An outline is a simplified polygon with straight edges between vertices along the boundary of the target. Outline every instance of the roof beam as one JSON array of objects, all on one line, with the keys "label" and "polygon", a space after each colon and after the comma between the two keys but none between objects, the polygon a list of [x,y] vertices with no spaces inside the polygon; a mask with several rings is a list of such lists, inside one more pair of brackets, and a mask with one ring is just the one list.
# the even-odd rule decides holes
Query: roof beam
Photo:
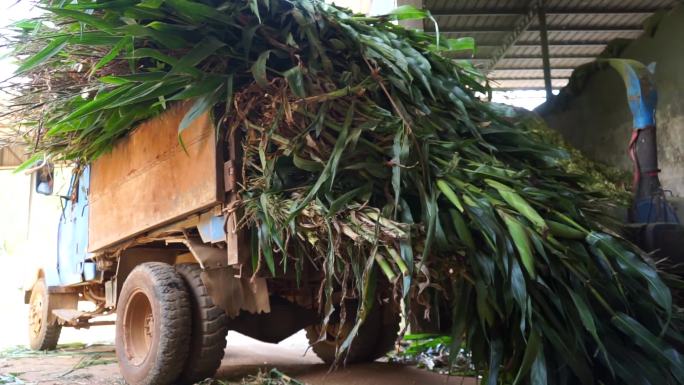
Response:
[{"label": "roof beam", "polygon": [[[546,29],[549,33],[556,32],[643,32],[643,25],[630,25],[608,26],[578,26],[574,25],[566,26],[550,26]],[[510,28],[497,26],[485,26],[483,27],[471,27],[457,28],[441,29],[439,33],[485,33],[514,32]],[[526,29],[527,32],[540,32],[540,28],[535,27]],[[434,31],[427,31],[430,33],[434,33]]]},{"label": "roof beam", "polygon": [[[575,8],[551,9],[546,11],[546,16],[581,15],[649,15],[661,9],[654,7],[646,7],[637,9],[621,8]],[[492,10],[466,9],[467,10],[431,10],[431,14],[436,17],[463,16],[488,17],[488,16],[503,17],[517,16],[524,15],[526,11],[521,8],[506,8],[508,9]]]},{"label": "roof beam", "polygon": [[521,36],[533,23],[539,9],[544,6],[546,0],[530,0],[526,8],[525,13],[519,16],[515,22],[513,30],[511,31],[504,37],[503,42],[500,47],[496,49],[492,56],[492,58],[485,71],[485,72],[494,67],[499,60],[504,57],[509,49],[518,41]]},{"label": "roof beam", "polygon": [[[595,59],[598,55],[588,54],[550,54],[550,59],[559,59],[574,60]],[[514,55],[512,56],[508,55],[503,59],[508,60],[521,60],[538,59],[542,59],[541,54],[536,55]],[[474,57],[465,59],[478,61],[489,60],[489,57],[479,56],[481,57],[476,56]]]},{"label": "roof beam", "polygon": [[[495,67],[490,70],[491,72],[498,71],[541,71],[544,69],[540,66],[533,66],[529,67]],[[552,70],[555,71],[570,71],[575,69],[577,67],[571,66],[565,67],[553,67]]]},{"label": "roof beam", "polygon": [[[538,80],[543,81],[545,77],[541,76],[537,76],[515,77],[507,76],[505,77],[489,77],[489,80],[494,81],[533,81]],[[554,80],[568,80],[571,78],[568,76],[552,76],[551,79]]]},{"label": "roof beam", "polygon": [[[493,91],[542,91],[546,89],[543,87],[533,86],[511,87],[510,86],[504,87],[498,87],[490,83],[490,86],[492,86]],[[554,90],[557,90],[562,88],[562,87],[554,85]]]},{"label": "roof beam", "polygon": [[547,100],[550,100],[553,96],[553,90],[552,85],[550,57],[548,41],[548,33],[546,19],[546,11],[543,5],[538,11],[538,21],[540,29],[540,34],[542,57],[544,77]]},{"label": "roof beam", "polygon": [[[587,47],[602,48],[606,46],[611,40],[591,41],[579,41],[575,40],[573,41],[549,41],[549,47]],[[515,43],[515,46],[524,47],[540,47],[540,43],[532,41],[519,41]],[[477,48],[496,48],[500,45],[492,44],[479,44],[475,43]]]}]

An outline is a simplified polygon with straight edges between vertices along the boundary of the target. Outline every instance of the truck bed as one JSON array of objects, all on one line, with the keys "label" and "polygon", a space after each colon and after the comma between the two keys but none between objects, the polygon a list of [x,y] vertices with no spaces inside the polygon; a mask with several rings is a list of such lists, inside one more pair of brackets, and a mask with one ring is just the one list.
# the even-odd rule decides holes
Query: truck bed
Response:
[{"label": "truck bed", "polygon": [[156,118],[143,123],[116,144],[111,152],[102,156],[93,163],[91,168],[89,197],[90,207],[88,251],[96,252],[154,228],[170,223],[220,203],[223,198],[222,177],[218,167],[223,164],[217,155],[215,128],[210,115],[206,113],[198,118],[181,134],[185,148],[181,146],[178,136],[178,126],[188,109],[188,105],[178,105]]}]

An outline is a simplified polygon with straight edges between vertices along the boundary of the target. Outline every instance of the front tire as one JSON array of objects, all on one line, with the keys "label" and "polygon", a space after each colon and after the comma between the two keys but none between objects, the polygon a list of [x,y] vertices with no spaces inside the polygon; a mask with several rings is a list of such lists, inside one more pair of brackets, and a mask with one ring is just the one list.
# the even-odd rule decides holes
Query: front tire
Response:
[{"label": "front tire", "polygon": [[29,304],[29,344],[31,349],[36,350],[53,350],[56,348],[62,328],[57,322],[56,318],[51,316],[51,310],[50,297],[47,286],[44,279],[41,278],[37,280],[32,289]]},{"label": "front tire", "polygon": [[116,351],[121,374],[129,385],[168,385],[177,379],[183,367],[178,363],[186,361],[189,347],[191,327],[189,295],[182,279],[169,264],[153,262],[139,265],[130,274],[125,281],[118,300],[116,326]]},{"label": "front tire", "polygon": [[178,384],[192,384],[214,376],[219,367],[224,356],[226,344],[227,329],[227,317],[224,311],[213,303],[201,278],[201,267],[197,264],[181,264],[176,266],[176,270],[184,280],[190,293],[192,326],[190,346],[190,353],[178,380]]}]

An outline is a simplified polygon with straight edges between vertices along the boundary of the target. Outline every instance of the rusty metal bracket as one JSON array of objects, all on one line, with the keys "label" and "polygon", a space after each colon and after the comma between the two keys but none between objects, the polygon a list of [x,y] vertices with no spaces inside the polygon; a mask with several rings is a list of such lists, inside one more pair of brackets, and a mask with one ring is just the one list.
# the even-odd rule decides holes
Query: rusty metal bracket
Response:
[{"label": "rusty metal bracket", "polygon": [[242,275],[240,271],[229,265],[227,250],[209,245],[204,244],[200,239],[191,237],[186,233],[184,238],[167,239],[167,243],[184,243],[197,260],[202,268],[201,278],[213,302],[227,313],[231,317],[236,317],[242,310],[252,313],[270,313],[270,304],[267,283],[265,278],[259,278]]},{"label": "rusty metal bracket", "polygon": [[197,260],[202,268],[202,269],[215,268],[221,268],[227,266],[227,257],[226,250],[209,245],[205,245],[201,240],[192,238],[186,235],[184,238],[175,238],[166,240],[167,244],[172,243],[181,243],[187,246],[189,250]]},{"label": "rusty metal bracket", "polygon": [[235,168],[233,160],[229,160],[224,163],[224,171],[223,169],[224,177],[224,184],[225,192],[231,192],[235,190],[236,184],[236,175]]},{"label": "rusty metal bracket", "polygon": [[87,329],[93,326],[113,325],[116,322],[112,320],[102,321],[90,321],[92,318],[103,315],[101,312],[86,312],[73,309],[56,309],[51,312],[57,318],[59,323],[63,326],[69,326],[78,329],[82,328]]}]

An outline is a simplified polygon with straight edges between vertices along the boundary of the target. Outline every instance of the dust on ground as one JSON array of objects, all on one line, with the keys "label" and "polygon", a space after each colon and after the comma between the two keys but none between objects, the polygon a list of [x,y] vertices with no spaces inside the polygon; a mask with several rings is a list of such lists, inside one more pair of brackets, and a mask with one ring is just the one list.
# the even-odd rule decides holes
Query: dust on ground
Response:
[{"label": "dust on ground", "polygon": [[[261,382],[246,382],[244,379],[262,372],[266,372],[274,368],[308,385],[475,385],[476,381],[470,378],[451,377],[429,372],[409,366],[378,362],[338,368],[332,371],[307,348],[304,335],[300,332],[278,344],[267,344],[231,331],[228,337],[228,344],[223,361],[215,380],[207,383],[216,385],[235,384],[261,384]],[[109,344],[70,344],[61,346],[59,350],[50,353],[32,352],[22,347],[6,350],[0,353],[0,384],[27,385],[124,385],[125,383],[119,373],[113,345]]]}]

